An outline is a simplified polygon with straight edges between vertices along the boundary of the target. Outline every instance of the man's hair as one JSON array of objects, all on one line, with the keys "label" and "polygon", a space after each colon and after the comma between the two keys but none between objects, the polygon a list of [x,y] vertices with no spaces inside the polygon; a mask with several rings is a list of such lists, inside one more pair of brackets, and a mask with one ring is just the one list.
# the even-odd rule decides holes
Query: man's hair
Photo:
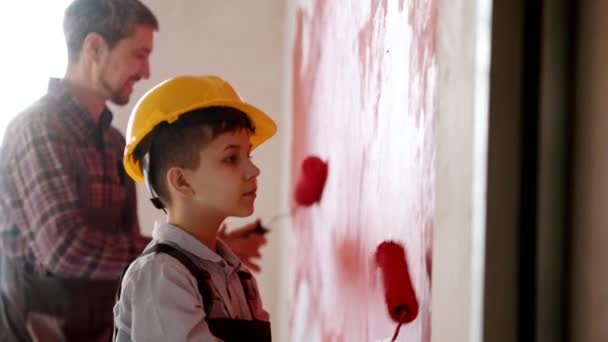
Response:
[{"label": "man's hair", "polygon": [[255,133],[255,127],[249,117],[243,112],[233,108],[218,106],[195,110],[184,114],[176,121],[170,124],[165,122],[160,124],[149,134],[143,139],[134,152],[135,157],[142,161],[147,152],[148,165],[144,165],[148,172],[148,182],[165,207],[169,201],[169,194],[166,176],[169,169],[176,166],[192,170],[196,169],[200,162],[200,150],[221,134],[231,132],[235,132],[244,129],[251,133]]},{"label": "man's hair", "polygon": [[65,10],[63,26],[68,52],[68,60],[70,64],[76,62],[79,57],[86,36],[91,33],[97,33],[103,37],[110,48],[114,47],[119,41],[131,35],[136,25],[146,25],[158,31],[159,25],[157,19],[150,9],[138,0],[74,0]]}]

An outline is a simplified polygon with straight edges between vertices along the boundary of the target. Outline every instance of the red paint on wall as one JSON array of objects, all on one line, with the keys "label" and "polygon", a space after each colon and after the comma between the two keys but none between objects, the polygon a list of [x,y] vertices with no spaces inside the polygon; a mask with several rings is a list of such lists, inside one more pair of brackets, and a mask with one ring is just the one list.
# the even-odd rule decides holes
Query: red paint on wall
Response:
[{"label": "red paint on wall", "polygon": [[395,325],[387,314],[383,296],[383,285],[374,261],[374,251],[381,242],[388,239],[398,241],[405,247],[409,269],[420,306],[419,317],[401,329],[400,341],[430,341],[430,258],[433,218],[433,168],[434,152],[433,121],[435,110],[435,76],[436,72],[435,43],[437,0],[374,0],[346,3],[336,0],[313,0],[309,6],[300,6],[296,11],[293,56],[293,88],[294,132],[292,174],[296,180],[301,160],[312,153],[330,162],[329,174],[321,202],[304,210],[298,210],[294,222],[292,293],[290,308],[290,341],[371,341],[391,338]]}]

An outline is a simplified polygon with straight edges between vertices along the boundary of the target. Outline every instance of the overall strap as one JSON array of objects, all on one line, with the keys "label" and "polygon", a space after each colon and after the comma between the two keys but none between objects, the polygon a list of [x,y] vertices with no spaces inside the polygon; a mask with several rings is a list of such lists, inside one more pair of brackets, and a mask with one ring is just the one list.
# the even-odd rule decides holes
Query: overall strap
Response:
[{"label": "overall strap", "polygon": [[[212,302],[212,294],[209,286],[209,282],[211,278],[209,273],[197,266],[193,260],[191,259],[183,252],[171,245],[163,243],[158,243],[143,252],[139,257],[154,253],[162,253],[167,254],[178,260],[183,266],[187,268],[190,273],[194,276],[197,281],[197,285],[199,292],[203,299],[205,314],[208,315],[210,311]],[[122,282],[125,274],[128,268],[128,265],[123,271],[120,277],[119,285],[116,294],[115,302],[119,301],[121,293]],[[115,342],[118,331],[117,327],[115,327],[113,340]]]},{"label": "overall strap", "polygon": [[209,273],[205,270],[201,268],[189,257],[182,251],[171,245],[163,243],[157,243],[143,253],[142,256],[153,253],[162,253],[167,254],[178,260],[192,275],[197,281],[198,290],[204,301],[204,309],[206,314],[209,314],[212,302],[211,300],[212,296],[211,290],[208,284],[211,278]]}]

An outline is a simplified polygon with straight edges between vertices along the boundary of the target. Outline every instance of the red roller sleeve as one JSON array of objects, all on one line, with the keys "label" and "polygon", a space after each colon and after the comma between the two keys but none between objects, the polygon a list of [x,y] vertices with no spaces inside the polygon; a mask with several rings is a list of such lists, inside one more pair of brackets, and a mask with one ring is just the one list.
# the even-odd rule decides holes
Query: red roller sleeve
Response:
[{"label": "red roller sleeve", "polygon": [[294,192],[294,199],[296,203],[289,212],[274,216],[263,226],[260,221],[255,229],[251,233],[265,234],[269,232],[269,228],[275,220],[294,215],[297,210],[302,207],[307,207],[321,200],[321,198],[327,177],[328,171],[327,163],[323,161],[318,157],[314,156],[308,156],[301,162],[301,171]]},{"label": "red roller sleeve", "polygon": [[301,168],[301,173],[295,189],[294,197],[297,204],[303,206],[309,206],[320,201],[327,176],[328,170],[327,164],[319,158],[315,156],[309,156],[303,160]]},{"label": "red roller sleeve", "polygon": [[385,298],[389,313],[393,320],[400,323],[407,323],[413,321],[417,316],[419,307],[409,274],[404,249],[400,244],[390,241],[385,241],[378,246],[376,253],[376,261],[382,272],[385,290]]}]

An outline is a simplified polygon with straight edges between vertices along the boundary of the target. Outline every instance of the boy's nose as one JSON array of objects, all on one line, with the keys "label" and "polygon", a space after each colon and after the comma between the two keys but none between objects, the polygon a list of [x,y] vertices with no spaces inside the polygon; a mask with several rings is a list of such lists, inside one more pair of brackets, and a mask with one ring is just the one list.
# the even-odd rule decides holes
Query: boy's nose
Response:
[{"label": "boy's nose", "polygon": [[250,160],[249,160],[247,168],[245,173],[246,179],[249,179],[257,177],[260,173],[260,171],[258,167]]}]

